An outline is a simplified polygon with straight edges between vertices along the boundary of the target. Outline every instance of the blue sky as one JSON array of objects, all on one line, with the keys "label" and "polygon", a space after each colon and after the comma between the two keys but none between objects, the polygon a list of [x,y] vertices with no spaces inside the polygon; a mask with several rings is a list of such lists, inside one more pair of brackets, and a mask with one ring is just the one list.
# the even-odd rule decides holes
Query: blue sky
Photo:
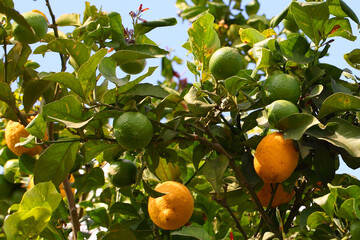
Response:
[{"label": "blue sky", "polygon": [[[156,29],[149,33],[148,37],[160,45],[160,47],[168,50],[172,50],[172,54],[184,59],[188,58],[186,57],[187,51],[180,46],[187,41],[187,30],[190,26],[189,22],[183,21],[177,16],[178,10],[175,6],[176,0],[150,0],[152,1],[138,0],[125,1],[123,0],[88,0],[91,4],[96,6],[104,11],[114,11],[120,13],[125,27],[132,28],[131,17],[127,14],[131,11],[136,10],[142,3],[144,8],[151,8],[143,14],[143,18],[149,21],[164,18],[173,17],[177,17],[178,22],[177,26]],[[337,38],[331,45],[330,52],[330,57],[325,57],[322,61],[338,66],[340,68],[348,68],[352,70],[354,74],[360,75],[358,71],[350,67],[343,58],[343,55],[360,46],[360,38],[353,42]],[[79,0],[49,0],[56,18],[65,13],[83,13],[85,4],[85,1]],[[259,0],[260,6],[259,15],[264,14],[270,18],[280,13],[292,0]],[[13,0],[15,4],[15,8],[21,13],[37,9],[49,16],[44,0]],[[60,71],[60,63],[58,54],[47,54],[45,59],[41,56],[35,56],[31,58],[41,64],[41,71]],[[194,77],[186,70],[186,65],[179,65],[174,66],[175,70],[187,77],[189,81],[193,81]],[[355,12],[360,18],[360,1],[356,0],[344,0]],[[356,172],[346,167],[345,163],[341,163],[338,173],[347,172],[360,178],[360,174],[356,174]],[[154,75],[147,79],[146,81],[154,83],[163,79],[160,75],[160,69],[157,69]],[[149,60],[147,66],[156,66],[160,65],[160,59]],[[353,34],[359,38],[360,35],[355,24],[352,23],[353,29]],[[64,32],[72,31],[72,28],[59,28]],[[252,0],[242,0],[243,7]],[[0,51],[0,57],[4,54]],[[121,77],[121,71],[118,76]]]}]

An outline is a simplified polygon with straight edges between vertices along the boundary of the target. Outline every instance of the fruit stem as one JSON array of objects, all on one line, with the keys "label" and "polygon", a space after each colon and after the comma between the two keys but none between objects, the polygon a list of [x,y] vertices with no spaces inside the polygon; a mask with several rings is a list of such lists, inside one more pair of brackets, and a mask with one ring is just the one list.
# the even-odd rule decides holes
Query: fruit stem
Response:
[{"label": "fruit stem", "polygon": [[73,195],[71,187],[67,177],[66,177],[64,181],[63,182],[64,189],[66,194],[66,196],[68,203],[71,220],[72,224],[73,234],[73,239],[76,240],[77,240],[77,234],[80,230],[80,226],[79,217],[77,213],[77,211],[75,203],[74,195]]}]

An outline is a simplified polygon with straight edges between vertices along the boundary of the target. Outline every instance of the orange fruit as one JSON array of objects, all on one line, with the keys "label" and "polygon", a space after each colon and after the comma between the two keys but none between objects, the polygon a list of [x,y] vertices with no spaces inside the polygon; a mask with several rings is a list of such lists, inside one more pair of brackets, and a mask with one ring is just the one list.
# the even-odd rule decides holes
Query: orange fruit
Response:
[{"label": "orange fruit", "polygon": [[32,35],[29,29],[26,28],[16,22],[13,25],[13,35],[15,40],[20,42],[23,43],[30,44],[38,42],[41,39],[46,35],[48,29],[48,25],[47,20],[41,13],[34,11],[30,12],[27,12],[22,14],[22,15],[29,24],[34,31],[35,35],[35,36]]},{"label": "orange fruit", "polygon": [[[24,153],[29,154],[27,155],[33,156],[38,154],[42,152],[43,150],[42,146],[38,145],[32,148],[27,148],[23,146],[21,146],[15,147],[15,144],[19,142],[21,137],[25,138],[29,136],[29,134],[21,123],[12,121],[11,120],[7,123],[5,131],[5,140],[8,147],[12,152],[18,156],[20,156]],[[45,136],[45,139],[47,139],[47,136]],[[31,121],[31,117],[29,120]]]},{"label": "orange fruit", "polygon": [[259,177],[263,179],[264,182],[269,183],[278,183],[282,182],[288,178],[292,174],[296,167],[298,163],[299,158],[299,154],[294,145],[292,139],[284,139],[283,134],[279,132],[275,132],[270,134],[263,138],[256,148],[254,160],[254,166],[255,170]]},{"label": "orange fruit", "polygon": [[242,60],[241,56],[236,48],[228,47],[224,47],[215,51],[212,55],[209,62],[209,69],[214,78],[218,80],[221,79],[225,79],[235,75],[241,70],[242,64]]},{"label": "orange fruit", "polygon": [[[276,207],[282,204],[290,202],[290,201],[294,196],[296,191],[292,190],[290,194],[284,190],[282,184],[279,184],[278,186],[271,205],[272,207]],[[275,184],[265,183],[261,189],[257,194],[257,196],[261,202],[262,206],[267,207],[271,199],[272,194],[272,190],[275,189]]]},{"label": "orange fruit", "polygon": [[180,183],[173,181],[168,181],[158,185],[155,190],[162,193],[166,193],[167,194],[157,198],[150,197],[148,203],[148,210],[151,220],[158,226],[166,230],[172,230],[180,228],[188,222],[192,215],[194,207],[193,199],[191,194],[187,187]]}]

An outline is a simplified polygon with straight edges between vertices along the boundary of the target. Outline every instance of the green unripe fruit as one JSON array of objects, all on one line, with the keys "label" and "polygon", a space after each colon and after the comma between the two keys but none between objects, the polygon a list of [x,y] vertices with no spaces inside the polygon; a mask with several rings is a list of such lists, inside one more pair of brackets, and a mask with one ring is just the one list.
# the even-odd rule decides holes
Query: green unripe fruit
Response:
[{"label": "green unripe fruit", "polygon": [[22,14],[22,15],[32,28],[34,30],[35,36],[30,32],[30,30],[20,25],[16,22],[13,25],[13,35],[15,40],[20,42],[23,43],[30,44],[38,42],[41,39],[46,35],[48,28],[47,20],[46,19],[42,14],[35,12],[27,12]]},{"label": "green unripe fruit", "polygon": [[120,65],[121,70],[128,74],[138,74],[143,71],[146,65],[146,60],[144,59],[141,59],[137,60]]},{"label": "green unripe fruit", "polygon": [[217,80],[229,78],[229,77],[234,76],[241,70],[242,63],[242,59],[241,56],[236,48],[228,47],[224,47],[215,51],[211,57],[209,63],[209,69],[211,73]]},{"label": "green unripe fruit", "polygon": [[277,100],[265,107],[268,117],[268,121],[270,125],[276,127],[274,128],[279,128],[279,121],[284,118],[289,116],[290,115],[295,113],[299,113],[297,106],[293,103],[289,101],[285,100]]},{"label": "green unripe fruit", "polygon": [[114,134],[116,139],[120,146],[128,150],[133,150],[141,148],[146,147],[151,140],[153,136],[153,127],[150,120],[143,114],[139,112],[125,112],[117,119],[114,125]]},{"label": "green unripe fruit", "polygon": [[278,73],[268,77],[264,82],[261,89],[261,95],[265,104],[269,104],[274,101],[282,99],[287,100],[293,103],[297,103],[300,97],[301,93],[300,84],[295,78],[290,75],[282,73]]},{"label": "green unripe fruit", "polygon": [[7,181],[11,183],[14,183],[16,174],[19,172],[19,160],[17,159],[12,159],[7,161],[4,166],[4,176]]},{"label": "green unripe fruit", "polygon": [[246,13],[249,15],[247,16],[255,15],[258,11],[260,7],[260,5],[258,1],[257,0],[253,0],[253,1],[246,5],[245,7]]},{"label": "green unripe fruit", "polygon": [[119,187],[123,187],[128,186],[136,182],[137,174],[137,169],[136,165],[132,161],[125,159],[120,159],[111,163],[108,169],[108,176],[109,180],[114,186]]}]

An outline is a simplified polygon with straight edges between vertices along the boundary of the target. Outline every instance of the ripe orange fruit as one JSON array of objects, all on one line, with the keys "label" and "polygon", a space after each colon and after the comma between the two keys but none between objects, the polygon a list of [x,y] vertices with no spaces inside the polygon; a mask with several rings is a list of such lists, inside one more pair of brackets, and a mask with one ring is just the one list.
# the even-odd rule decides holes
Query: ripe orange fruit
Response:
[{"label": "ripe orange fruit", "polygon": [[167,194],[157,198],[150,197],[148,203],[148,210],[151,220],[158,226],[166,230],[172,230],[180,228],[188,222],[192,215],[194,207],[193,199],[191,194],[187,187],[180,183],[173,181],[168,181],[158,185],[155,190],[162,193],[166,193]]},{"label": "ripe orange fruit", "polygon": [[132,74],[137,74],[143,71],[146,65],[146,60],[144,59],[140,59],[138,60],[137,60],[123,64],[119,66],[125,73]]},{"label": "ripe orange fruit", "polygon": [[110,181],[113,185],[117,187],[121,187],[128,186],[136,182],[137,174],[137,168],[134,162],[131,161],[126,159],[120,159],[111,163],[108,169],[108,176]]},{"label": "ripe orange fruit", "polygon": [[264,82],[261,89],[261,95],[265,103],[265,104],[269,104],[274,101],[280,99],[287,100],[296,104],[300,97],[301,93],[300,84],[295,78],[290,75],[282,73],[278,73],[269,76]]},{"label": "ripe orange fruit", "polygon": [[254,160],[254,167],[256,172],[260,178],[262,178],[264,182],[269,183],[278,183],[282,182],[288,178],[292,174],[296,167],[298,163],[299,158],[299,154],[293,144],[293,139],[284,139],[282,133],[276,132],[277,133],[272,133],[263,138],[256,148]]},{"label": "ripe orange fruit", "polygon": [[276,100],[269,105],[265,107],[268,117],[268,123],[276,128],[278,128],[278,122],[283,118],[295,113],[299,113],[297,106],[293,103],[289,101],[285,100]]},{"label": "ripe orange fruit", "polygon": [[151,140],[153,136],[153,127],[151,121],[143,114],[139,112],[125,112],[118,118],[114,124],[114,134],[116,139],[120,146],[128,150],[133,150],[141,148],[146,147]]},{"label": "ripe orange fruit", "polygon": [[[291,193],[286,192],[283,188],[282,184],[279,184],[278,186],[271,205],[272,207],[276,207],[284,203],[288,203],[292,199],[295,194],[295,192],[293,189]],[[275,184],[265,183],[261,189],[257,194],[257,196],[261,202],[262,206],[267,207],[271,198],[272,194],[272,190],[275,189]]]},{"label": "ripe orange fruit", "polygon": [[[21,146],[15,147],[15,144],[19,142],[21,137],[25,138],[29,136],[29,134],[21,123],[12,121],[11,120],[7,123],[5,131],[5,140],[7,145],[10,150],[18,156],[20,156],[24,153],[25,153],[32,156],[36,155],[42,152],[43,150],[42,146],[38,145],[32,148],[27,148],[23,146]],[[46,136],[45,139],[47,138]]]},{"label": "ripe orange fruit", "polygon": [[27,21],[34,31],[36,37],[35,37],[31,34],[30,30],[20,25],[16,22],[13,25],[13,33],[14,39],[22,43],[32,44],[37,42],[45,36],[47,32],[48,28],[47,20],[46,19],[43,15],[38,12],[33,11],[31,12],[27,12],[22,14],[26,21]]},{"label": "ripe orange fruit", "polygon": [[214,78],[218,80],[221,79],[225,79],[235,75],[240,71],[242,64],[242,60],[241,56],[236,48],[228,47],[224,47],[215,51],[212,55],[209,62],[209,69]]}]

